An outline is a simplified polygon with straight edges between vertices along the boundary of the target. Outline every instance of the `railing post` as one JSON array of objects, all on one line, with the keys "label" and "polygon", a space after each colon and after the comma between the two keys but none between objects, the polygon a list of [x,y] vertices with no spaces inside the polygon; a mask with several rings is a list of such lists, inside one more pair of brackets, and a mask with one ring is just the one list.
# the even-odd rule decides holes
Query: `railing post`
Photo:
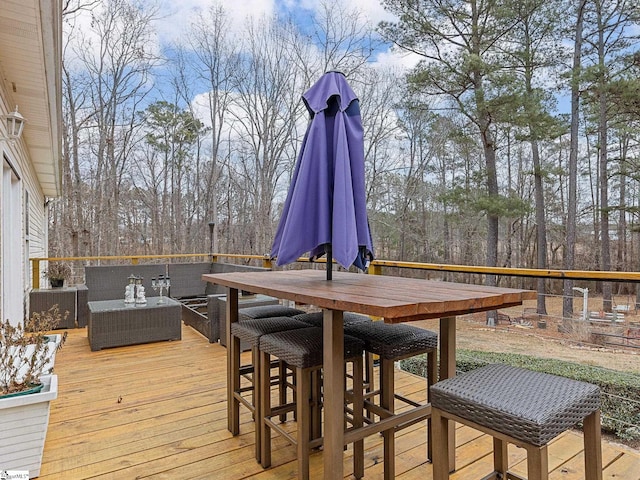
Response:
[{"label": "railing post", "polygon": [[132,265],[138,265],[139,261],[139,258],[135,257],[131,257],[131,261]]},{"label": "railing post", "polygon": [[377,264],[375,263],[371,263],[367,269],[367,273],[373,275],[382,275],[382,265]]},{"label": "railing post", "polygon": [[40,274],[40,260],[38,259],[32,259],[32,288],[35,289],[39,289],[40,287],[40,280],[39,282]]},{"label": "railing post", "polygon": [[262,266],[265,268],[272,269],[272,261],[269,255],[264,255],[263,259],[262,260]]}]

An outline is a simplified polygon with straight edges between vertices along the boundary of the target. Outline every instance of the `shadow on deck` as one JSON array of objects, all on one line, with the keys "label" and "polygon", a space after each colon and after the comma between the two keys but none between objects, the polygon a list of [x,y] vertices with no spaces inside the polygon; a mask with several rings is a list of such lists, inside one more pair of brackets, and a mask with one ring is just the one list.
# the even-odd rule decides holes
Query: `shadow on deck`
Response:
[{"label": "shadow on deck", "polygon": [[[241,435],[233,438],[226,428],[226,349],[217,344],[211,344],[191,328],[183,326],[182,340],[108,349],[97,352],[90,352],[86,329],[70,329],[68,340],[56,358],[56,372],[59,377],[59,396],[52,406],[40,479],[123,479],[146,478],[197,479],[238,479],[279,480],[296,478],[295,450],[280,438],[274,439],[272,467],[264,471],[255,460],[253,428],[250,415],[242,408]],[[426,460],[426,427],[420,424],[401,431],[396,436],[396,470],[398,480],[431,480],[433,467]],[[467,427],[459,427],[456,431],[458,472],[451,477],[458,480],[481,478],[491,467],[491,438]],[[550,479],[583,479],[582,439],[579,432],[566,432],[549,446]],[[640,453],[603,441],[604,479],[640,480]],[[365,441],[365,479],[383,479],[381,436],[375,435]],[[419,399],[424,396],[425,380],[404,372],[397,372],[396,386],[404,394]],[[510,447],[511,464],[516,464],[515,472],[526,474],[524,450]],[[311,478],[322,478],[322,452],[316,452],[311,459]],[[351,472],[351,447],[345,453],[345,472]]]}]

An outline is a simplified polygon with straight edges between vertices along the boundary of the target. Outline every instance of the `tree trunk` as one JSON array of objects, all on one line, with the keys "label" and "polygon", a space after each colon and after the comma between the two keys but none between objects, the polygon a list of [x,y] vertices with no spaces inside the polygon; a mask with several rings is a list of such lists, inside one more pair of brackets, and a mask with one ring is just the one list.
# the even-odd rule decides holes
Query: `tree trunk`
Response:
[{"label": "tree trunk", "polygon": [[[541,166],[539,152],[538,142],[534,138],[531,142],[533,166],[534,166],[534,184],[535,206],[536,230],[536,268],[543,269],[547,269],[547,254],[546,225],[544,195]],[[541,315],[546,315],[546,298],[545,279],[540,277],[537,281],[537,313]]]},{"label": "tree trunk", "polygon": [[[600,189],[601,220],[600,224],[601,236],[601,269],[605,271],[611,271],[611,260],[609,223],[608,184],[608,129],[607,106],[608,99],[606,91],[608,82],[607,68],[605,64],[605,50],[604,27],[601,23],[602,18],[600,13],[598,20],[599,27],[598,32],[598,57],[599,61],[598,92],[598,122]],[[603,300],[603,311],[612,312],[612,282],[603,282],[602,286]]]},{"label": "tree trunk", "polygon": [[[571,88],[571,114],[569,166],[569,190],[567,200],[566,236],[563,264],[565,270],[573,270],[575,263],[576,222],[577,218],[577,167],[578,145],[579,109],[579,97],[580,93],[579,80],[581,64],[583,16],[586,0],[579,0],[576,15],[576,21]],[[571,327],[570,321],[573,314],[573,280],[565,280],[563,291],[563,320],[561,328],[565,331],[569,331]]]}]

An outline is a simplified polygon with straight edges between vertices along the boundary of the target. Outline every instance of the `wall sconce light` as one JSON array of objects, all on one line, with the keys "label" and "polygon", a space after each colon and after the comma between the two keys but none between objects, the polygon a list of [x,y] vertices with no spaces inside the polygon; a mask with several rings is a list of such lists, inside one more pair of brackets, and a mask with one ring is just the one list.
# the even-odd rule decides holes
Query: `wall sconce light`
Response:
[{"label": "wall sconce light", "polygon": [[6,121],[7,135],[3,138],[4,140],[15,141],[19,139],[22,133],[26,120],[18,111],[18,107],[17,105],[15,111],[3,116]]}]

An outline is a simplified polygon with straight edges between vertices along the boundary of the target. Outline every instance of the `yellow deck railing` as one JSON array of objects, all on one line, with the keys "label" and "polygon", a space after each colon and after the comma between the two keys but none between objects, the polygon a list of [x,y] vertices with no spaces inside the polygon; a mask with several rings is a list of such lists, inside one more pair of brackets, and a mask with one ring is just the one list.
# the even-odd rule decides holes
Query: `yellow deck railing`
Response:
[{"label": "yellow deck railing", "polygon": [[[374,260],[369,267],[369,274],[382,274],[383,267],[394,267],[398,268],[475,274],[529,277],[552,279],[564,279],[598,281],[640,282],[640,272],[616,271],[555,270],[548,269],[513,268],[439,264],[383,260]],[[127,261],[135,265],[142,260],[154,260],[178,258],[207,258],[214,263],[219,257],[259,261],[264,268],[272,268],[272,262],[268,255],[257,255],[218,253],[208,254],[200,254],[141,255],[111,256],[61,257],[38,257],[30,259],[32,274],[32,285],[34,289],[40,288],[40,274],[41,262],[50,261],[80,262]],[[301,257],[297,262],[309,262],[309,258]],[[319,263],[326,262],[326,259],[319,259]]]}]

